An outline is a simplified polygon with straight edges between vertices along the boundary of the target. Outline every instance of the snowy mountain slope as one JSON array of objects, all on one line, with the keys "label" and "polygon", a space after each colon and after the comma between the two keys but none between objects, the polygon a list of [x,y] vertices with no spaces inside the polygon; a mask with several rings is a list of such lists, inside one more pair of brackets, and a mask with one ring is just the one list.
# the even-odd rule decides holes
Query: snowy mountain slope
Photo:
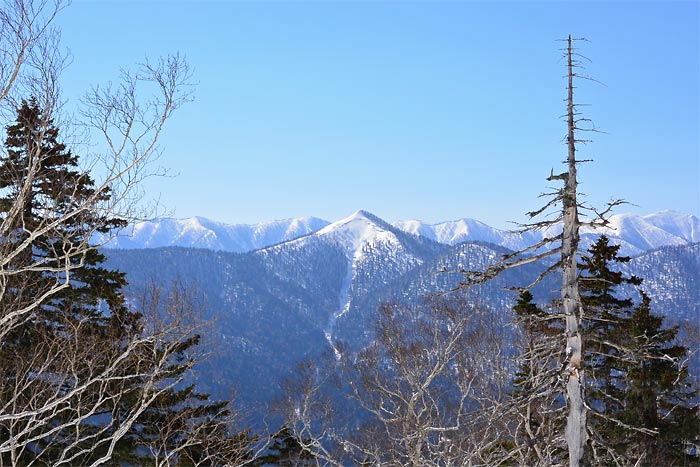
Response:
[{"label": "snowy mountain slope", "polygon": [[342,247],[345,252],[348,259],[355,259],[361,256],[365,245],[381,243],[390,244],[400,248],[401,244],[397,236],[393,231],[394,229],[380,219],[365,211],[360,210],[345,218],[331,224],[316,232],[315,236],[333,241]]},{"label": "snowy mountain slope", "polygon": [[345,252],[348,259],[356,262],[361,259],[364,254],[370,254],[373,247],[383,245],[387,248],[399,251],[403,251],[410,255],[417,254],[426,248],[430,249],[434,248],[433,241],[407,233],[393,226],[367,211],[360,210],[347,217],[326,226],[308,237],[297,239],[296,242],[305,242],[314,237],[339,245]]},{"label": "snowy mountain slope", "polygon": [[[646,251],[666,246],[685,245],[700,241],[700,221],[697,217],[672,211],[664,211],[644,216],[621,214],[611,216],[609,226],[601,229],[582,228],[582,248],[587,248],[599,234],[605,233],[616,243],[622,245],[622,253],[630,255],[636,255]],[[441,243],[452,245],[467,241],[480,241],[492,243],[514,250],[518,250],[535,243],[548,234],[553,235],[559,229],[555,227],[548,231],[526,232],[522,233],[496,229],[473,219],[461,219],[435,224],[429,224],[416,220],[395,222],[394,226],[411,233],[422,235]]]},{"label": "snowy mountain slope", "polygon": [[640,250],[645,251],[659,248],[663,246],[677,246],[690,244],[700,241],[700,221],[697,217],[686,215],[672,211],[664,211],[644,216],[637,216],[629,214],[622,214],[611,216],[609,226],[601,230],[612,238],[619,238],[624,240]]},{"label": "snowy mountain slope", "polygon": [[[363,299],[374,292],[377,285],[385,284],[421,264],[437,252],[448,248],[429,239],[407,233],[394,227],[370,213],[360,210],[309,235],[257,251],[256,255],[266,257],[275,264],[279,264],[279,258],[285,256],[293,261],[309,262],[305,259],[313,252],[325,249],[340,252],[344,258],[343,271],[343,279],[337,292],[337,305],[328,311],[324,331],[329,343],[333,344],[336,322],[350,312],[355,312]],[[271,272],[281,276],[295,273],[276,266]],[[310,272],[313,276],[319,272]]]},{"label": "snowy mountain slope", "polygon": [[[671,318],[671,323],[686,320],[697,323],[700,317],[700,242],[688,245],[676,246],[667,246],[647,252],[634,258],[623,267],[625,271],[636,275],[644,279],[641,288],[652,298],[652,309]],[[626,290],[627,294],[634,296],[632,291]]]},{"label": "snowy mountain slope", "polygon": [[449,221],[431,225],[418,220],[402,221],[394,222],[394,226],[411,233],[428,237],[440,243],[451,245],[469,241],[479,241],[491,243],[514,250],[518,250],[527,245],[531,245],[542,239],[542,233],[530,232],[520,233],[497,229],[473,219],[466,218],[453,221]]},{"label": "snowy mountain slope", "polygon": [[140,248],[155,248],[169,246],[177,246],[234,252],[242,252],[254,250],[299,237],[317,230],[327,225],[327,221],[313,217],[304,217],[273,221],[250,225],[231,225],[217,222],[201,217],[194,217],[186,219],[173,219],[169,218],[140,222],[128,227],[106,245],[107,248],[131,249]]},{"label": "snowy mountain slope", "polygon": [[[468,218],[434,224],[428,224],[418,220],[399,221],[391,225],[364,210],[330,224],[324,220],[313,217],[304,217],[267,222],[251,225],[229,225],[198,217],[186,219],[163,219],[138,223],[123,230],[119,236],[108,243],[106,247],[124,249],[178,246],[235,252],[251,251],[295,239],[316,232],[322,237],[328,236],[334,243],[341,244],[351,257],[362,250],[365,245],[374,243],[398,245],[399,232],[408,232],[411,237],[420,236],[447,245],[453,245],[468,241],[478,241],[491,243],[513,250],[517,250],[536,243],[546,235],[553,235],[559,229],[555,226],[548,231],[526,232],[514,232],[493,228],[479,221]],[[664,211],[643,216],[624,214],[611,216],[609,226],[603,229],[593,230],[589,228],[582,228],[582,249],[587,248],[601,233],[605,233],[616,243],[622,245],[622,254],[635,255],[664,246],[680,246],[700,241],[700,221],[697,217],[672,211]]]}]

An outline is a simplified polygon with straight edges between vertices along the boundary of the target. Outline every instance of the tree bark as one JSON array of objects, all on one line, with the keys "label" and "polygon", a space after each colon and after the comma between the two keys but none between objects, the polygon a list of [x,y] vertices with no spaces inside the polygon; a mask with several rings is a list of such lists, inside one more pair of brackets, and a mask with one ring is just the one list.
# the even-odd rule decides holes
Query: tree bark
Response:
[{"label": "tree bark", "polygon": [[582,338],[580,327],[582,310],[577,273],[577,254],[579,239],[579,224],[577,194],[577,171],[575,154],[576,148],[575,130],[576,126],[573,96],[573,79],[574,75],[572,39],[569,35],[567,49],[568,71],[568,94],[567,115],[568,133],[567,137],[568,149],[568,173],[563,194],[564,222],[562,236],[562,271],[561,308],[566,320],[566,352],[569,363],[567,378],[567,396],[569,404],[569,411],[565,436],[568,447],[570,467],[577,467],[581,465],[587,439],[586,426],[586,410],[583,400]]}]

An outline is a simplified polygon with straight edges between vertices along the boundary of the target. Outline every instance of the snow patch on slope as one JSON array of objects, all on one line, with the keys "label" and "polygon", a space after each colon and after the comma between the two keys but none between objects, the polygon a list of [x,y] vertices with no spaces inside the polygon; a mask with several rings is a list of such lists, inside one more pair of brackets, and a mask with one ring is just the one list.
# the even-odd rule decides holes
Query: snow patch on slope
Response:
[{"label": "snow patch on slope", "polygon": [[311,241],[312,238],[317,238],[340,246],[348,262],[347,272],[340,289],[338,309],[331,313],[324,331],[327,340],[336,353],[336,357],[339,357],[337,346],[333,343],[334,329],[337,321],[351,310],[352,302],[352,296],[351,289],[356,281],[357,272],[362,268],[365,261],[372,261],[372,252],[380,250],[391,250],[394,257],[401,257],[406,256],[406,261],[421,261],[407,253],[402,241],[397,236],[392,226],[368,212],[360,210],[351,215],[334,223],[330,224],[316,232],[311,236],[296,240],[296,242]]}]

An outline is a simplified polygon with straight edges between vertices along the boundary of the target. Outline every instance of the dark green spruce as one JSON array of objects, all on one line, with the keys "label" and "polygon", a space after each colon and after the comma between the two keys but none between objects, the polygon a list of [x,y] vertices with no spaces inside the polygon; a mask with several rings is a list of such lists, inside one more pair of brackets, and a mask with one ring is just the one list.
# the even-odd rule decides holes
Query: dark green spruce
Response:
[{"label": "dark green spruce", "polygon": [[650,467],[660,465],[673,466],[700,465],[697,450],[693,445],[697,445],[700,428],[697,403],[697,390],[691,387],[685,362],[689,350],[677,342],[678,327],[664,327],[663,318],[653,314],[649,297],[639,290],[641,301],[635,305],[632,299],[622,296],[624,286],[640,287],[641,279],[621,273],[619,267],[631,258],[619,255],[620,246],[611,244],[603,234],[582,258],[580,267],[582,271],[581,290],[584,313],[584,331],[587,336],[584,365],[587,381],[586,399],[591,409],[589,421],[592,447],[596,448],[598,465],[613,465],[617,463]]},{"label": "dark green spruce", "polygon": [[[6,258],[12,255],[9,269],[18,272],[8,276],[0,308],[2,316],[35,303],[33,311],[0,342],[0,407],[22,409],[21,403],[41,406],[43,398],[64,390],[68,380],[77,385],[83,376],[107,367],[131,341],[147,332],[143,314],[128,308],[123,291],[126,281],[123,273],[103,267],[105,258],[99,249],[87,246],[94,232],[107,233],[126,224],[124,220],[107,216],[98,207],[111,197],[108,191],[97,192],[92,177],[78,167],[78,158],[59,139],[59,130],[31,98],[18,108],[16,122],[7,127],[4,156],[0,159],[0,216],[13,219],[8,236],[0,239],[0,253]],[[154,463],[153,453],[146,447],[159,445],[163,453],[181,450],[169,465],[193,465],[204,458],[211,459],[206,465],[223,465],[233,458],[240,459],[248,438],[246,433],[231,434],[227,402],[211,402],[207,395],[198,393],[192,384],[167,390],[146,410],[114,449],[110,465],[149,465]],[[98,397],[88,391],[66,404],[63,412],[58,411],[41,433],[50,433],[31,442],[18,459],[1,458],[1,463],[52,465],[72,442],[71,428],[60,428],[64,416],[73,415],[81,403],[90,403]],[[129,378],[123,382],[116,378],[114,382],[96,386],[95,390],[115,395],[99,406],[95,413],[81,422],[82,429],[96,434],[103,429],[108,436],[144,393],[144,379]],[[171,351],[167,370],[159,384],[181,378],[191,367],[191,352],[199,343],[199,335],[193,334]],[[71,448],[71,453],[78,453],[71,463],[75,465],[87,464],[106,453],[106,446],[93,450],[89,441]],[[17,428],[0,422],[0,443],[12,436],[36,439],[38,431],[18,432]],[[83,346],[100,351],[89,352],[67,365],[76,353],[57,351],[70,341],[81,343],[77,346],[65,345],[65,349]],[[29,375],[30,383],[24,390],[15,383],[20,375]],[[166,438],[162,428],[173,421],[182,425],[171,428]],[[148,367],[142,367],[135,374],[148,374]],[[67,287],[56,290],[56,283],[67,283]],[[128,361],[124,371],[134,371]],[[71,378],[63,375],[70,366]],[[167,342],[155,352],[163,352]],[[197,439],[191,433],[203,433]]]}]

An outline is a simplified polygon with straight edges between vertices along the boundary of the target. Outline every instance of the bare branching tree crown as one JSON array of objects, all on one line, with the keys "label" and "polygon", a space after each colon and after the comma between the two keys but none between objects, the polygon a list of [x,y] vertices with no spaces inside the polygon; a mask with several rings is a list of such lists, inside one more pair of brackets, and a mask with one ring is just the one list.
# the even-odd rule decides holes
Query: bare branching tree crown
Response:
[{"label": "bare branching tree crown", "polygon": [[336,466],[353,465],[430,467],[436,466],[496,465],[507,424],[501,410],[510,380],[508,365],[510,360],[504,347],[506,325],[494,319],[489,310],[469,305],[466,300],[433,298],[421,305],[387,304],[381,306],[375,328],[377,341],[354,356],[347,353],[339,360],[330,355],[329,366],[308,364],[289,387],[285,401],[286,422],[300,449],[320,464]]},{"label": "bare branching tree crown", "polygon": [[[191,98],[191,75],[187,62],[177,55],[141,64],[136,71],[123,73],[118,84],[94,88],[83,98],[80,115],[70,121],[61,121],[60,74],[66,62],[53,21],[67,3],[61,0],[5,0],[0,7],[0,113],[5,123],[0,158],[0,465],[67,465],[142,464],[144,454],[153,465],[235,465],[249,462],[250,438],[245,434],[231,436],[230,410],[226,404],[205,404],[206,397],[178,386],[199,357],[193,350],[202,325],[182,288],[177,286],[165,301],[160,290],[152,289],[138,312],[128,308],[120,289],[125,283],[123,274],[102,268],[103,257],[92,243],[97,233],[108,234],[140,213],[141,181],[149,175],[164,127],[177,109]],[[59,130],[82,127],[92,140],[83,147],[99,148],[99,152],[88,155],[90,171],[80,168],[77,156],[61,137]]]},{"label": "bare branching tree crown", "polygon": [[[583,117],[575,100],[576,81],[581,79],[592,80],[582,72],[584,58],[578,51],[575,44],[586,39],[575,39],[570,36],[565,41],[564,55],[567,73],[566,116],[567,131],[565,139],[567,150],[566,171],[558,174],[551,171],[548,181],[560,181],[564,186],[542,196],[549,198],[543,207],[526,214],[534,221],[522,225],[523,230],[541,230],[560,232],[555,235],[545,237],[541,242],[506,256],[502,261],[483,271],[466,273],[465,282],[459,287],[466,287],[489,280],[504,270],[553,257],[559,256],[526,290],[537,284],[547,275],[557,271],[561,272],[560,311],[564,324],[564,339],[561,344],[565,359],[561,379],[565,387],[568,414],[564,437],[566,441],[570,467],[577,467],[581,464],[587,444],[586,416],[583,351],[584,343],[581,328],[583,313],[580,295],[578,257],[580,235],[579,231],[582,225],[603,226],[608,223],[606,216],[613,208],[624,201],[618,200],[612,201],[602,212],[586,206],[580,199],[578,188],[578,165],[586,160],[577,159],[578,144],[584,144],[590,141],[579,136],[580,132],[594,132],[598,131],[588,118]],[[582,220],[581,210],[591,212],[590,220]],[[545,220],[535,220],[544,215]]]}]

